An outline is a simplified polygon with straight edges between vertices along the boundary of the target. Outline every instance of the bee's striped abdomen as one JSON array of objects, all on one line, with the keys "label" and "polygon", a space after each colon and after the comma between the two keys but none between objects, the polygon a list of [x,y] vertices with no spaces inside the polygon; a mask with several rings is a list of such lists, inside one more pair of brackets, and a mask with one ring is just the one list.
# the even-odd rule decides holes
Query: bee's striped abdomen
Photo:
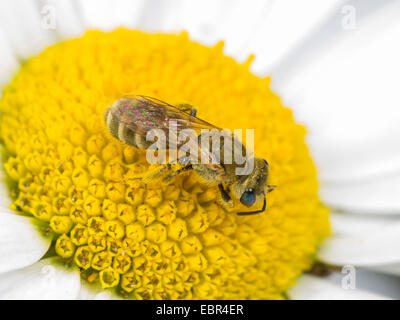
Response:
[{"label": "bee's striped abdomen", "polygon": [[116,112],[119,106],[114,104],[107,109],[105,113],[104,118],[106,126],[109,131],[114,137],[122,142],[138,148],[143,149],[147,148],[151,143],[147,142],[142,134],[133,132],[123,121],[116,116]]},{"label": "bee's striped abdomen", "polygon": [[117,120],[113,115],[111,111],[111,110],[113,107],[114,106],[110,106],[106,111],[104,115],[104,119],[106,126],[109,131],[115,138],[119,139],[118,134],[119,124]]},{"label": "bee's striped abdomen", "polygon": [[[104,114],[106,126],[112,135],[120,141],[141,149],[146,149],[151,146],[156,142],[157,148],[176,149],[183,141],[179,143],[174,138],[180,130],[198,128],[196,129],[214,127],[206,122],[186,113],[179,108],[173,106],[154,98],[148,97],[131,95],[133,96],[124,96],[120,98],[110,106]],[[146,137],[149,132],[149,138],[153,141],[147,141]],[[156,132],[151,130],[159,130]]]}]

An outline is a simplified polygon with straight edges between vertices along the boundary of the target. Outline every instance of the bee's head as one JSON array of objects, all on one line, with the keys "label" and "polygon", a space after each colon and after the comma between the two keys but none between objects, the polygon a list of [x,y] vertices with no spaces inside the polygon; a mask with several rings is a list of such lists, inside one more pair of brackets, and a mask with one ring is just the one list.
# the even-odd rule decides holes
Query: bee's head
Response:
[{"label": "bee's head", "polygon": [[267,161],[263,159],[259,158],[254,158],[254,168],[252,172],[248,175],[242,176],[238,176],[238,182],[231,186],[233,192],[240,201],[240,202],[248,207],[261,200],[264,199],[266,191],[269,170],[269,166]]}]

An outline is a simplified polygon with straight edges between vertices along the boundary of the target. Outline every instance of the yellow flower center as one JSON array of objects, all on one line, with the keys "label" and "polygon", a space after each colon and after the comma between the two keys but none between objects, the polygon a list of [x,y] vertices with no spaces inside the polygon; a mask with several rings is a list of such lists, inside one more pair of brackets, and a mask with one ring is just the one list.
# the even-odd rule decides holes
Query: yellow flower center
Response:
[{"label": "yellow flower center", "polygon": [[[329,232],[328,211],[320,203],[315,169],[304,141],[305,129],[294,122],[291,111],[281,105],[280,98],[269,90],[269,79],[256,77],[249,70],[251,58],[243,65],[222,54],[223,43],[210,48],[188,40],[187,34],[150,34],[131,30],[119,29],[110,33],[92,31],[79,38],[52,46],[39,55],[28,60],[5,91],[0,104],[2,114],[0,135],[6,149],[5,168],[13,182],[14,209],[33,216],[44,223],[47,231],[53,230],[55,253],[66,261],[76,264],[87,281],[100,283],[103,288],[114,288],[125,296],[137,299],[206,299],[283,298],[286,290],[302,272],[311,266],[317,245]],[[279,186],[268,198],[267,210],[262,214],[243,217],[235,214],[242,209],[237,202],[233,208],[223,202],[217,187],[204,185],[194,173],[186,172],[167,182],[144,182],[136,177],[149,169],[144,152],[119,142],[107,133],[102,118],[107,107],[122,95],[128,93],[141,94],[156,97],[173,104],[190,103],[198,108],[198,116],[220,127],[255,129],[255,154],[269,160],[271,168],[271,183]]]}]

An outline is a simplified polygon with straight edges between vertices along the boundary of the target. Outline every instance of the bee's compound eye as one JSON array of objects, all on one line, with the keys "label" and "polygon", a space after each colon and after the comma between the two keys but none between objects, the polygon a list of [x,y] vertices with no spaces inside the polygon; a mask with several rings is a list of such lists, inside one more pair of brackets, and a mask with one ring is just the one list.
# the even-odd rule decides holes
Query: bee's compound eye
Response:
[{"label": "bee's compound eye", "polygon": [[242,195],[240,199],[241,203],[247,206],[250,206],[254,204],[255,200],[255,194],[253,189],[247,189]]}]

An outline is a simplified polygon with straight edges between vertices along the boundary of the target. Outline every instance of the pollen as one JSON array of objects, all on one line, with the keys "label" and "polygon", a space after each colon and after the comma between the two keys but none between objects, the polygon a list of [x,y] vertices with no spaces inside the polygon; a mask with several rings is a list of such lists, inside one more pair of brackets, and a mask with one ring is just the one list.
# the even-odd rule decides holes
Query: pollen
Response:
[{"label": "pollen", "polygon": [[[328,210],[320,203],[316,170],[304,140],[306,132],[304,127],[295,123],[292,113],[269,88],[269,78],[260,78],[249,71],[251,59],[242,64],[223,54],[223,42],[209,48],[190,40],[187,34],[152,34],[126,29],[118,29],[112,32],[89,31],[82,37],[57,44],[25,62],[11,83],[5,88],[0,104],[0,136],[4,149],[4,166],[9,178],[16,214],[30,215],[52,230],[54,248],[47,253],[78,267],[84,281],[97,283],[105,290],[114,290],[123,297],[134,299],[283,299],[287,288],[294,284],[298,276],[312,265],[317,246],[330,232]],[[139,176],[150,170],[144,151],[122,143],[108,134],[103,121],[103,115],[108,106],[121,96],[129,93],[151,96],[173,104],[188,103],[195,106],[199,117],[222,128],[255,129],[255,154],[270,162],[270,183],[279,187],[267,196],[267,210],[259,215],[237,216],[244,209],[237,200],[230,204],[224,202],[216,186],[203,183],[194,172],[186,171],[167,181],[146,181]]]}]

